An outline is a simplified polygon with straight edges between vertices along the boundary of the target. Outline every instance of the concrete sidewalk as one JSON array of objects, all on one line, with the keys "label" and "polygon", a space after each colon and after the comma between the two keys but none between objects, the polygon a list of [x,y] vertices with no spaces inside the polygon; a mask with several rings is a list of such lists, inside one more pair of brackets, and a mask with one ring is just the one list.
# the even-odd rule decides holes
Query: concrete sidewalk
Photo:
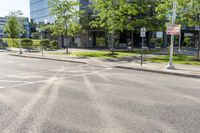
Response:
[{"label": "concrete sidewalk", "polygon": [[126,60],[106,59],[92,58],[78,57],[67,55],[57,55],[49,54],[45,53],[44,57],[41,56],[41,53],[30,53],[26,52],[22,55],[21,55],[17,53],[11,53],[11,55],[25,57],[30,58],[34,58],[51,60],[62,61],[79,63],[95,65],[100,66],[112,67],[124,69],[130,69],[142,71],[152,72],[165,74],[181,76],[188,77],[196,78],[200,78],[200,66],[186,65],[175,64],[176,68],[176,70],[170,70],[166,69],[166,65],[168,64],[162,63],[156,63],[144,62],[143,66],[140,66],[140,61],[139,57],[132,57],[132,59]]}]

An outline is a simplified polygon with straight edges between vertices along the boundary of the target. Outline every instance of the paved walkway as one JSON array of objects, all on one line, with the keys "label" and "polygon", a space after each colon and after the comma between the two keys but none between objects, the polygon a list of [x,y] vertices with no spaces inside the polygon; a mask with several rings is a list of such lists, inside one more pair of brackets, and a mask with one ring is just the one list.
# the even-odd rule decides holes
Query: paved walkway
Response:
[{"label": "paved walkway", "polygon": [[[138,70],[154,72],[167,74],[171,74],[176,75],[189,77],[200,78],[200,66],[186,65],[175,64],[176,68],[176,70],[172,70],[166,69],[166,63],[156,63],[144,62],[143,66],[140,65],[140,57],[125,58],[120,60],[116,59],[106,59],[92,58],[78,57],[67,55],[59,55],[44,53],[44,57],[41,56],[41,53],[37,52],[35,53],[31,53],[25,52],[24,51],[23,56],[29,57],[40,58],[57,60],[64,61],[70,61],[75,62],[93,64],[91,65],[106,66],[122,68]],[[74,49],[69,49],[74,52],[77,51],[94,51],[92,50]],[[58,52],[64,52],[64,50],[59,50],[61,51],[55,51]],[[15,55],[19,56],[19,54],[17,52]]]}]

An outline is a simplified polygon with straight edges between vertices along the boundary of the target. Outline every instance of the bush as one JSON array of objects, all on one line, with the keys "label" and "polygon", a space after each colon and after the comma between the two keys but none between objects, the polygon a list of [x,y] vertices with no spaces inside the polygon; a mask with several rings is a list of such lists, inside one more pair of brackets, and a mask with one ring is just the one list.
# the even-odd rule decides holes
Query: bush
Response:
[{"label": "bush", "polygon": [[33,34],[32,32],[32,38],[35,39],[39,39],[39,33],[38,32],[34,32]]},{"label": "bush", "polygon": [[30,39],[24,38],[26,39],[22,39],[21,43],[23,49],[24,48],[30,51],[30,49],[31,49],[33,45],[33,41]]},{"label": "bush", "polygon": [[59,48],[58,43],[58,42],[54,40],[50,42],[50,48],[53,49],[58,49]]},{"label": "bush", "polygon": [[42,40],[40,42],[40,46],[43,47],[44,50],[46,50],[50,48],[50,41],[47,39]]}]

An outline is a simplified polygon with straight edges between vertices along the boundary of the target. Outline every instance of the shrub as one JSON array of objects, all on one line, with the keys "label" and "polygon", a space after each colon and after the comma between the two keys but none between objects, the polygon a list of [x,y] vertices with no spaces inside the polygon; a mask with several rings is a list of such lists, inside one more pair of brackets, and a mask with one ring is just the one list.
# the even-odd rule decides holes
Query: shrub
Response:
[{"label": "shrub", "polygon": [[54,40],[50,42],[50,48],[53,49],[58,49],[59,48],[58,43],[58,42]]},{"label": "shrub", "polygon": [[44,48],[43,49],[47,50],[48,49],[50,48],[50,41],[47,39],[42,40],[40,42],[40,46]]},{"label": "shrub", "polygon": [[32,38],[35,39],[39,39],[39,33],[38,32],[34,32],[33,34],[32,32]]},{"label": "shrub", "polygon": [[24,38],[26,39],[22,39],[21,43],[22,47],[23,48],[27,49],[29,52],[30,50],[31,49],[33,45],[33,41],[30,39]]}]

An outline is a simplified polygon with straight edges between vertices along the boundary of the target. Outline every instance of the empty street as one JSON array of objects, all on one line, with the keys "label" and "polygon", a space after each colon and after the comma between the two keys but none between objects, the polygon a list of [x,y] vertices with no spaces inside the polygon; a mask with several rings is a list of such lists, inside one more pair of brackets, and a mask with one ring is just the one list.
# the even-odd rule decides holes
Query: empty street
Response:
[{"label": "empty street", "polygon": [[200,80],[196,79],[137,71],[84,64],[80,64],[45,60],[16,57],[5,54],[0,54],[0,133],[57,133],[122,133],[167,133],[200,132]]}]

